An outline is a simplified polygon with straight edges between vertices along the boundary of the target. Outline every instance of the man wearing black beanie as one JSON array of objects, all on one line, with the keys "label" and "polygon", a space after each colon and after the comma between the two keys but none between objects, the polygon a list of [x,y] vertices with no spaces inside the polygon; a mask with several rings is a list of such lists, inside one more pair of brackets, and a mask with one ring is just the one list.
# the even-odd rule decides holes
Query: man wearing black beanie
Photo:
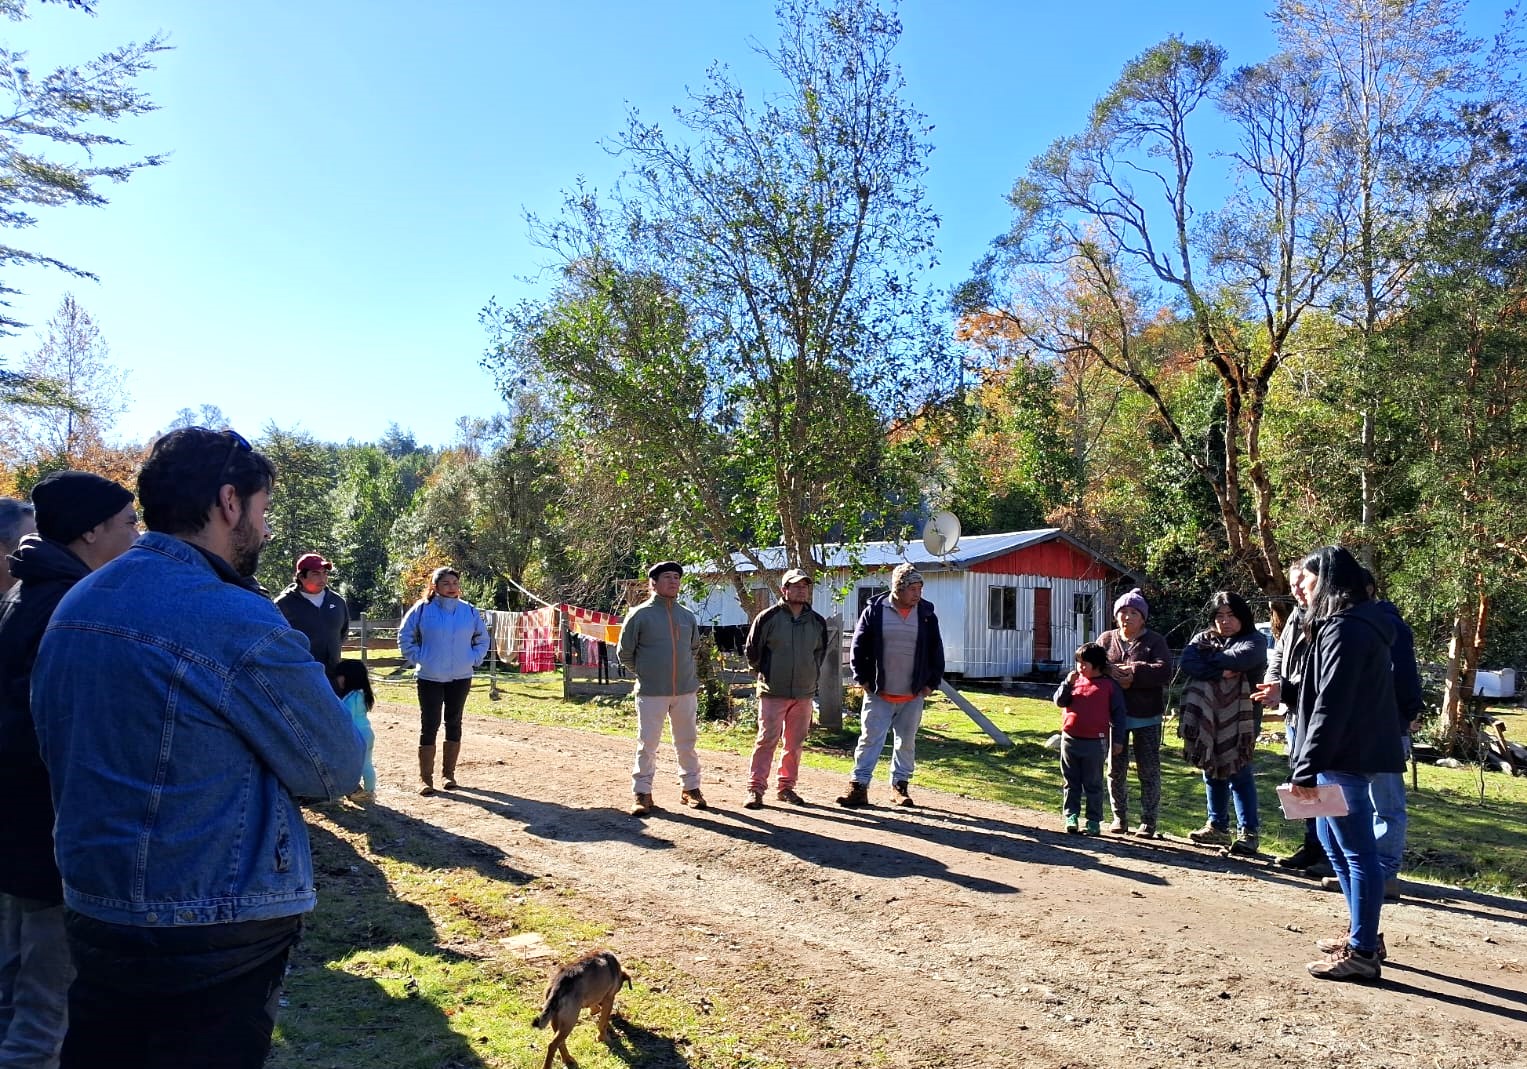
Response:
[{"label": "man wearing black beanie", "polygon": [[18,581],[0,600],[0,811],[5,817],[0,823],[0,1003],[11,1008],[10,1018],[0,1022],[0,1064],[56,1064],[66,1028],[67,990],[74,974],[66,941],[60,877],[53,858],[53,815],[47,771],[41,761],[29,701],[31,674],[40,639],[57,604],[80,578],[123,553],[138,537],[138,520],[131,493],[110,480],[86,472],[66,471],[47,476],[32,492],[37,532],[23,537],[10,559],[10,571]]}]

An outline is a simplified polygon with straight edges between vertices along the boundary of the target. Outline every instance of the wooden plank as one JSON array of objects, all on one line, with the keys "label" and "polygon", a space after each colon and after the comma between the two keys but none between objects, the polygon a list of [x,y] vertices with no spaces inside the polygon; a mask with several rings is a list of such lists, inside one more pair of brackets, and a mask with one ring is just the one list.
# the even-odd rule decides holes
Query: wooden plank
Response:
[{"label": "wooden plank", "polygon": [[1011,748],[1012,744],[1011,740],[950,684],[947,679],[940,684],[939,691],[975,722],[989,736],[1002,747]]}]

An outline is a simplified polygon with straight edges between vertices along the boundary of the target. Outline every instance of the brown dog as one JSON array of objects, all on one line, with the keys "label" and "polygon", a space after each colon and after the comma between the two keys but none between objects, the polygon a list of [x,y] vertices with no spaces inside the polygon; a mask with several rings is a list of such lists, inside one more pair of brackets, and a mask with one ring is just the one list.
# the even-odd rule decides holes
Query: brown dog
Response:
[{"label": "brown dog", "polygon": [[554,1054],[559,1048],[563,1060],[570,1069],[576,1069],[577,1064],[567,1050],[566,1041],[584,1008],[595,1007],[598,1017],[598,1039],[605,1042],[616,996],[622,984],[631,987],[631,980],[611,951],[603,950],[589,953],[576,961],[562,966],[552,978],[547,988],[544,1009],[532,1022],[533,1027],[540,1028],[550,1025],[554,1028],[554,1036],[549,1044],[543,1069],[550,1069]]}]

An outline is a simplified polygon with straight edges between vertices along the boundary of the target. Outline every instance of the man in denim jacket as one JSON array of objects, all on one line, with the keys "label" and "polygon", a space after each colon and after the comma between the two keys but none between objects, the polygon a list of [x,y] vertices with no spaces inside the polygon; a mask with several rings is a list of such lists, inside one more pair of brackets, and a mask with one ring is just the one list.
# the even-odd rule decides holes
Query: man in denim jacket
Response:
[{"label": "man in denim jacket", "polygon": [[311,858],[298,798],[335,800],[353,788],[360,775],[364,745],[303,639],[250,579],[269,530],[265,518],[275,471],[236,433],[186,427],[158,439],[140,474],[137,493],[148,533],[127,553],[81,580],[60,603],[41,642],[32,680],[32,712],[56,810],[55,845],[77,978],[71,989],[63,1066],[259,1067],[267,1054],[285,961],[316,898]]}]

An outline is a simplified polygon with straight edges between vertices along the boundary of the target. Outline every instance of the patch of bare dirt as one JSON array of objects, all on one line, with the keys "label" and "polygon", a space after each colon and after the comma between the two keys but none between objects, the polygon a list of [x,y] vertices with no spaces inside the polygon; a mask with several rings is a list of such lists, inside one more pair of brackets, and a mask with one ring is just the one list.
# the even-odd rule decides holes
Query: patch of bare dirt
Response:
[{"label": "patch of bare dirt", "polygon": [[742,809],[746,764],[739,756],[702,754],[707,813],[679,807],[675,766],[665,745],[656,782],[660,812],[642,820],[626,815],[634,740],[478,718],[467,720],[458,791],[416,796],[416,711],[382,704],[374,714],[380,802],[452,835],[503,849],[518,870],[552,879],[617,926],[610,943],[624,962],[668,962],[704,985],[748,992],[752,1014],[809,1021],[809,1035],[785,1057],[801,1066],[1268,1066],[1525,1066],[1527,1057],[1527,903],[1419,885],[1383,914],[1390,959],[1378,988],[1314,981],[1304,970],[1316,940],[1346,928],[1340,897],[1274,868],[1224,859],[1185,843],[1065,837],[1057,816],[915,789],[918,809],[890,808],[883,780],[870,789],[876,808],[851,812],[833,804],[844,778],[804,768],[798,789],[811,805]]}]

